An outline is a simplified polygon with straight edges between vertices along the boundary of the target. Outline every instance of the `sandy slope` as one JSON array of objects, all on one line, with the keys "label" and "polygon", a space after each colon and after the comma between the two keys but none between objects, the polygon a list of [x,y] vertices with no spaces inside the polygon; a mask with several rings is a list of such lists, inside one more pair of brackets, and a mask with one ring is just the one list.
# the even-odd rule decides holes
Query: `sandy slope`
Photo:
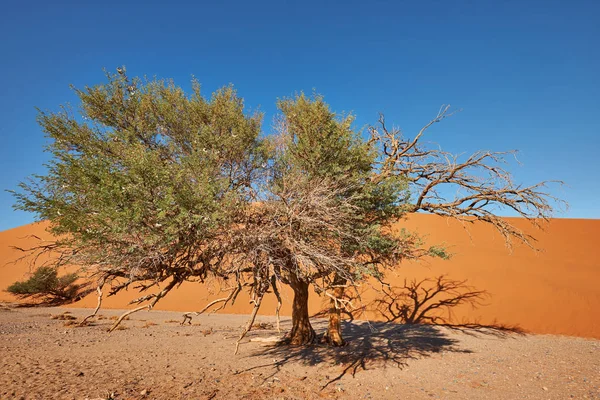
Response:
[{"label": "sandy slope", "polygon": [[[113,322],[108,318],[118,314],[113,310],[105,310],[103,318],[91,326],[82,327],[64,326],[65,321],[50,319],[67,309],[20,309],[0,312],[0,399],[105,399],[111,394],[113,399],[316,399],[320,398],[361,399],[600,399],[600,340],[544,335],[517,335],[501,336],[472,332],[459,332],[431,326],[406,326],[386,323],[374,324],[375,333],[363,322],[348,324],[344,327],[351,344],[342,348],[314,346],[307,349],[281,347],[255,342],[243,342],[238,355],[233,355],[234,343],[247,316],[225,314],[200,317],[193,326],[182,326],[172,320],[179,320],[180,313],[159,311],[137,314],[123,324],[125,329],[108,334],[105,329]],[[278,334],[268,324],[273,322],[273,317],[259,317],[264,329],[251,332],[249,338],[266,337]],[[71,309],[72,315],[79,318],[90,310]],[[317,328],[324,329],[323,322],[317,322]],[[287,319],[283,328],[290,327]]]},{"label": "sandy slope", "polygon": [[[509,325],[517,325],[530,332],[572,335],[600,338],[600,257],[597,249],[600,236],[600,220],[557,219],[552,221],[545,232],[535,232],[543,252],[538,254],[522,246],[517,246],[512,254],[508,252],[501,237],[489,227],[478,225],[469,227],[470,236],[458,222],[430,215],[415,215],[398,226],[428,234],[429,243],[446,243],[455,255],[450,261],[436,260],[426,263],[406,263],[388,278],[392,283],[401,284],[405,277],[425,278],[445,274],[454,279],[468,279],[470,284],[480,290],[487,290],[491,295],[484,305],[476,309],[466,306],[455,310],[455,320],[486,323],[496,322]],[[11,244],[25,247],[34,240],[24,237],[32,233],[44,239],[51,238],[44,231],[44,224],[35,224],[0,232],[0,288],[4,288],[16,280],[25,277],[29,267],[25,262],[2,265],[18,256],[18,252],[10,248]],[[202,307],[210,297],[206,287],[196,284],[186,284],[160,302],[157,308],[165,310],[194,310]],[[133,290],[105,300],[104,306],[108,308],[126,308],[129,300],[138,296]],[[242,299],[226,312],[248,314],[248,302]],[[261,312],[271,314],[275,307],[272,297],[265,302]],[[95,305],[95,298],[90,296],[74,306],[90,307]],[[313,295],[311,308],[314,313],[321,308],[321,299]],[[528,230],[527,221],[515,219],[516,224]],[[13,300],[7,293],[0,293],[0,300]],[[289,315],[289,305],[283,307],[283,315]],[[373,296],[367,295],[364,300],[369,303]],[[285,296],[290,299],[288,291]]]}]

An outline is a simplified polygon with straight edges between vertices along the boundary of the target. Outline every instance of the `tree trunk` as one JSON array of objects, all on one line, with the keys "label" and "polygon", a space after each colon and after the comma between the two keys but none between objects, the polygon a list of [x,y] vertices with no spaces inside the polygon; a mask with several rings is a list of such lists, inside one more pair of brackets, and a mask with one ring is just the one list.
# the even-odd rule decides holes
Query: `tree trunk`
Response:
[{"label": "tree trunk", "polygon": [[309,284],[296,276],[292,276],[290,279],[290,285],[294,292],[292,315],[292,328],[286,339],[286,343],[293,345],[304,345],[313,343],[315,339],[316,334],[310,323],[308,309],[308,290]]},{"label": "tree trunk", "polygon": [[[329,324],[328,329],[324,335],[323,340],[330,345],[335,346],[343,346],[345,343],[342,337],[341,326],[341,311],[340,307],[336,307],[336,303],[334,299],[330,299],[329,318]],[[333,294],[336,298],[341,299],[344,294],[344,287],[340,286],[345,284],[346,280],[337,276],[335,276],[333,284],[340,287],[334,287]]]}]

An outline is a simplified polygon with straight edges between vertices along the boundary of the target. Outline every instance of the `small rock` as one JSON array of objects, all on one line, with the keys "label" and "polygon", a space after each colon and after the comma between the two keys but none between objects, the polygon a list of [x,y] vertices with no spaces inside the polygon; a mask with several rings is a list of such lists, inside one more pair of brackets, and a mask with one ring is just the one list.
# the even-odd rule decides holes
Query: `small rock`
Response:
[{"label": "small rock", "polygon": [[144,396],[148,395],[149,391],[146,389],[145,389],[141,391],[140,394],[140,395]]},{"label": "small rock", "polygon": [[547,391],[548,391],[548,388],[544,386],[543,388],[542,386],[542,390]]}]

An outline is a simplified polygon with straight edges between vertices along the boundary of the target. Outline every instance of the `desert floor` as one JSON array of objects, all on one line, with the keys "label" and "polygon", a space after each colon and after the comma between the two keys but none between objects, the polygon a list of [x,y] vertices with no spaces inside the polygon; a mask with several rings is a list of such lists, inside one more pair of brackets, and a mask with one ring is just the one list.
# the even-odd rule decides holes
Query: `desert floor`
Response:
[{"label": "desert floor", "polygon": [[[544,335],[527,335],[489,331],[462,331],[432,326],[405,326],[386,323],[347,322],[345,332],[350,343],[342,348],[333,349],[318,345],[307,348],[288,348],[263,342],[244,340],[238,355],[234,355],[234,344],[247,317],[221,314],[195,317],[192,325],[180,326],[181,313],[163,311],[139,312],[123,323],[123,328],[108,334],[106,330],[119,312],[115,310],[100,310],[101,318],[88,326],[76,327],[71,320],[55,318],[65,313],[79,320],[91,310],[59,308],[2,308],[0,315],[0,399],[306,399],[323,398],[358,399],[600,399],[600,340]],[[260,328],[248,334],[248,339],[277,336],[273,317],[263,316],[259,318]],[[316,320],[315,327],[319,333],[324,329],[324,322]],[[283,319],[282,330],[289,329],[289,319]]]}]

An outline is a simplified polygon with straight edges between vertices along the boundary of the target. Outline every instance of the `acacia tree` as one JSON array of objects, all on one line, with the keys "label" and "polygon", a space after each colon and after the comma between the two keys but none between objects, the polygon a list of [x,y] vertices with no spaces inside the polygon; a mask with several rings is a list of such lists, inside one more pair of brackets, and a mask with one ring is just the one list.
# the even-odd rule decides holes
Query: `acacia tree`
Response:
[{"label": "acacia tree", "polygon": [[[553,201],[561,202],[546,192],[547,181],[526,187],[515,184],[510,174],[503,166],[505,156],[514,152],[478,152],[463,161],[439,148],[422,146],[421,139],[428,128],[450,115],[448,107],[443,107],[435,118],[423,127],[413,139],[406,139],[399,129],[388,130],[382,115],[377,127],[370,127],[371,140],[363,140],[359,133],[353,130],[351,117],[337,117],[319,96],[309,99],[302,95],[278,103],[283,114],[278,122],[277,149],[270,179],[265,192],[269,194],[254,211],[253,221],[243,226],[255,240],[249,240],[249,254],[259,255],[266,267],[260,275],[291,285],[294,292],[292,328],[286,340],[294,345],[313,342],[315,335],[308,318],[308,289],[311,284],[317,293],[330,298],[329,326],[324,338],[331,345],[343,345],[340,311],[352,312],[356,307],[346,295],[346,288],[355,288],[369,276],[383,282],[386,269],[397,267],[399,262],[406,259],[420,259],[427,256],[448,257],[444,249],[434,246],[426,249],[417,235],[395,232],[391,226],[411,213],[423,211],[456,219],[466,223],[489,223],[501,233],[509,247],[515,239],[535,249],[535,238],[496,214],[501,206],[510,208],[539,228],[541,221],[547,220],[553,209]],[[445,195],[444,186],[457,195],[452,198]]]},{"label": "acacia tree", "polygon": [[[82,103],[79,116],[65,107],[60,113],[40,113],[39,122],[51,141],[47,148],[53,156],[47,175],[34,177],[16,193],[18,209],[34,212],[41,219],[50,220],[50,230],[58,240],[33,248],[34,253],[53,252],[52,267],[76,263],[98,280],[98,311],[106,284],[110,285],[109,296],[129,287],[155,291],[132,301],[140,306],[125,313],[116,322],[113,329],[131,312],[150,308],[183,281],[202,281],[212,276],[224,282],[229,295],[209,303],[200,313],[232,304],[243,289],[249,290],[255,308],[237,344],[251,328],[264,296],[272,290],[280,301],[279,284],[287,284],[294,290],[292,328],[287,337],[288,344],[308,344],[316,338],[308,316],[309,287],[331,300],[330,325],[325,337],[332,345],[341,345],[340,310],[352,310],[354,304],[344,296],[347,288],[356,287],[368,277],[382,280],[387,269],[396,267],[401,260],[431,256],[447,257],[443,249],[433,246],[426,249],[418,236],[391,227],[409,212],[426,211],[467,221],[479,220],[493,224],[509,241],[513,237],[531,245],[533,238],[495,215],[488,206],[498,204],[510,207],[535,223],[553,210],[543,184],[523,188],[513,184],[509,174],[497,165],[503,153],[478,153],[461,164],[439,149],[423,149],[419,141],[427,128],[448,115],[446,107],[411,140],[405,140],[399,130],[388,130],[382,117],[368,141],[352,126],[353,116],[337,116],[318,95],[311,99],[303,95],[277,103],[281,111],[276,134],[270,139],[260,139],[261,114],[245,115],[243,102],[231,87],[220,89],[209,100],[202,97],[197,81],[190,97],[171,82],[128,78],[122,68],[115,74],[107,74],[108,83],[75,91]],[[458,186],[467,192],[454,199],[445,199],[438,190],[442,185]]]},{"label": "acacia tree", "polygon": [[[252,278],[262,277],[264,285],[252,285],[268,289],[270,285],[277,294],[276,282],[289,285],[294,293],[292,308],[292,328],[285,341],[297,345],[312,343],[316,336],[310,323],[308,311],[309,286],[313,286],[316,292],[330,298],[334,311],[331,323],[334,328],[339,322],[339,309],[352,305],[338,294],[345,286],[357,284],[370,276],[380,279],[385,269],[394,267],[401,259],[429,255],[444,256],[444,252],[437,247],[421,248],[419,238],[407,233],[395,233],[391,225],[397,221],[405,211],[407,181],[398,174],[382,174],[377,169],[378,152],[352,128],[353,116],[337,117],[319,95],[309,99],[304,94],[278,102],[281,115],[276,124],[275,148],[269,173],[262,182],[260,202],[250,210],[247,220],[231,233],[245,245],[233,246],[243,250],[245,262],[240,265],[234,276],[243,277],[248,265],[253,265]],[[335,345],[344,344],[339,330],[330,330],[324,339]],[[260,305],[264,290],[256,296],[254,316]]]},{"label": "acacia tree", "polygon": [[78,113],[66,107],[55,113],[39,112],[38,122],[50,140],[47,149],[53,156],[46,175],[35,176],[15,193],[17,209],[33,212],[39,219],[50,221],[50,231],[58,240],[32,248],[33,253],[52,252],[51,266],[78,265],[98,280],[98,308],[101,304],[103,285],[110,284],[109,296],[133,285],[143,291],[157,289],[134,300],[140,307],[129,312],[152,307],[173,288],[185,281],[204,280],[207,276],[219,273],[219,263],[233,260],[226,258],[228,242],[221,240],[227,232],[226,227],[238,220],[252,200],[252,184],[255,174],[266,161],[266,145],[259,137],[262,115],[245,115],[243,101],[231,86],[220,89],[208,100],[202,96],[198,82],[192,81],[192,94],[188,96],[170,81],[128,78],[123,67],[115,74],[107,73],[107,83],[74,91],[82,102]]}]

